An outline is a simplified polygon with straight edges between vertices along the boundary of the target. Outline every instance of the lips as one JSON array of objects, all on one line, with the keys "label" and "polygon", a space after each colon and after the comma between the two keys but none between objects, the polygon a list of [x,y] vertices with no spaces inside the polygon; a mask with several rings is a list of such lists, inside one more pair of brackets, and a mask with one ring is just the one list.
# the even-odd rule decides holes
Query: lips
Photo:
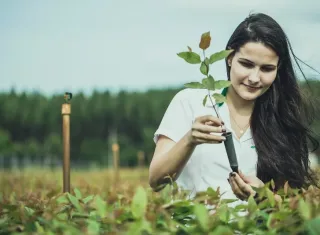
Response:
[{"label": "lips", "polygon": [[244,84],[243,85],[251,89],[260,89],[262,87],[255,87]]}]

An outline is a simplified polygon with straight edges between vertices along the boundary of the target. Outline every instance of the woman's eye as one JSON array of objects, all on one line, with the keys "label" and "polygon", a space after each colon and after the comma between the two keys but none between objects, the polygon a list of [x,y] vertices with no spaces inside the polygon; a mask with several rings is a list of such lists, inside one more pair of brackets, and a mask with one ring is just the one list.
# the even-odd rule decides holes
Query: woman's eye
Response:
[{"label": "woman's eye", "polygon": [[[248,68],[253,68],[254,66],[253,64],[241,61],[240,60],[240,64],[245,67]],[[261,67],[261,71],[266,72],[271,72],[276,68],[270,67]]]},{"label": "woman's eye", "polygon": [[260,69],[265,72],[270,72],[274,70],[274,68],[268,67],[264,67]]},{"label": "woman's eye", "polygon": [[240,65],[241,63],[244,67],[251,68],[253,67],[253,65],[249,63],[244,62],[240,62]]}]

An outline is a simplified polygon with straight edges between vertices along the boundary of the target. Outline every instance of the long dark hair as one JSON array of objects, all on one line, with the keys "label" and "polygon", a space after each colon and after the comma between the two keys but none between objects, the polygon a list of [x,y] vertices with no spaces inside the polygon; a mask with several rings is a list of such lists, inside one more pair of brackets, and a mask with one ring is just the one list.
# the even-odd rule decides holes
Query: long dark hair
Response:
[{"label": "long dark hair", "polygon": [[[278,23],[268,15],[260,13],[256,14],[250,14],[235,30],[227,44],[226,49],[235,49],[231,56],[241,48],[246,42],[260,42],[274,50],[279,57],[278,72],[275,80],[271,86],[264,94],[257,98],[250,121],[252,134],[258,156],[257,169],[257,177],[264,182],[269,182],[273,179],[277,188],[282,187],[286,180],[292,188],[302,188],[312,184],[317,186],[317,180],[311,170],[309,164],[309,143],[318,148],[319,144],[313,136],[309,126],[313,120],[314,116],[313,109],[308,109],[305,103],[299,86],[297,77],[294,71],[290,57],[289,49],[290,49],[299,68],[304,76],[302,71],[293,52],[289,41],[286,35]],[[230,68],[227,63],[226,58],[226,64],[228,80],[230,80]]]}]

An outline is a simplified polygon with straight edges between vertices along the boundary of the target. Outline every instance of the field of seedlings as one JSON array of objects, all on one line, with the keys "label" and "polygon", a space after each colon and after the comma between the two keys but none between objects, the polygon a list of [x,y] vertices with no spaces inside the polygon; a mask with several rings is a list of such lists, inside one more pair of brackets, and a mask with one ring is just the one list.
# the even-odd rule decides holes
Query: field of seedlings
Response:
[{"label": "field of seedlings", "polygon": [[[296,190],[292,190],[287,184],[279,193],[284,201],[276,203],[272,191],[267,188],[261,190],[260,195],[264,198],[258,205],[253,198],[249,199],[248,204],[233,208],[228,206],[229,200],[219,200],[219,189],[210,189],[198,195],[191,201],[185,199],[177,190],[175,185],[169,186],[157,193],[152,191],[148,185],[148,169],[120,169],[119,178],[115,179],[112,170],[78,171],[71,171],[71,193],[62,193],[62,171],[52,171],[44,169],[30,169],[22,172],[9,171],[0,173],[0,234],[146,234],[245,234],[320,234],[320,190],[312,187],[300,193]],[[209,210],[207,205],[214,209]]]}]

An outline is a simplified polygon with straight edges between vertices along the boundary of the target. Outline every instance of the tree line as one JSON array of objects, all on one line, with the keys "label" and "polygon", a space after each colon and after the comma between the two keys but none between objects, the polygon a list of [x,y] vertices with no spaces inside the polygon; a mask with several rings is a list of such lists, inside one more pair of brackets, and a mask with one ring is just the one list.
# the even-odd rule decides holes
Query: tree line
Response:
[{"label": "tree line", "polygon": [[[112,166],[112,144],[117,142],[120,147],[120,166],[127,167],[137,166],[137,155],[139,151],[143,151],[146,157],[144,163],[149,165],[154,149],[153,135],[159,124],[165,111],[174,95],[184,87],[175,87],[164,89],[152,89],[141,92],[131,92],[123,90],[115,94],[108,91],[94,91],[91,95],[87,96],[83,93],[74,94],[71,103],[71,164],[79,167],[94,164],[104,167]],[[35,92],[33,93],[17,92],[13,89],[9,91],[0,93],[0,166],[7,167],[13,158],[20,166],[27,158],[30,163],[48,161],[54,165],[62,162],[62,127],[61,106],[64,101],[63,94],[58,94],[48,97],[43,94]],[[311,96],[308,100],[318,102],[320,95],[320,81],[312,79],[309,83],[311,90]],[[320,123],[319,116],[311,126],[316,133],[320,133]],[[301,87],[305,90],[310,89],[305,82],[301,82]]]}]

